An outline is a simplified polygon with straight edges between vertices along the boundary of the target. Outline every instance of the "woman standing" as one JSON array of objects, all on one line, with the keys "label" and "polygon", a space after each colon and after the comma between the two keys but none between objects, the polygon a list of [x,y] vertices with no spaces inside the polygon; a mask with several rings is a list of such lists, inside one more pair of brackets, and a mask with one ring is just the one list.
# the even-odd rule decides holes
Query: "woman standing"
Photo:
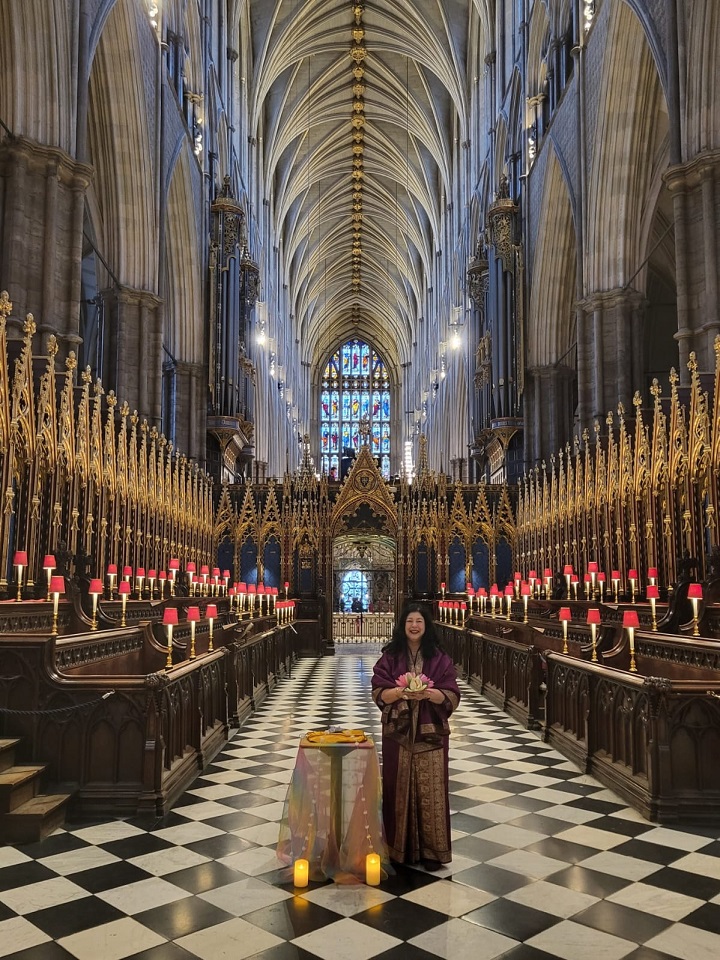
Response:
[{"label": "woman standing", "polygon": [[[424,607],[413,603],[402,612],[388,644],[374,668],[371,696],[382,711],[382,741],[383,819],[391,859],[399,863],[423,863],[426,869],[434,870],[451,861],[450,822],[448,787],[449,716],[458,705],[460,698],[453,661],[438,645],[432,620]],[[409,679],[424,677],[428,682]]]}]

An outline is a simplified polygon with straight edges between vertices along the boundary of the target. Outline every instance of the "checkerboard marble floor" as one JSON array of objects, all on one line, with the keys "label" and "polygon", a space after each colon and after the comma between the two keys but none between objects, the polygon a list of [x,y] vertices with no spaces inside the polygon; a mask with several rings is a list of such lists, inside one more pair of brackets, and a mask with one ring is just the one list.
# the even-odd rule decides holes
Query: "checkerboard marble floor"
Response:
[{"label": "checkerboard marble floor", "polygon": [[326,960],[429,960],[435,956],[455,960],[582,960],[716,960],[720,955],[720,830],[662,828],[648,823],[614,796],[464,685],[462,703],[454,719],[450,760],[454,862],[437,874],[405,867],[377,888],[316,883],[296,895],[275,858],[274,846],[299,739],[307,730],[337,723],[379,734],[377,712],[368,695],[376,650],[352,648],[322,660],[301,661],[162,821],[132,820],[73,825],[34,846],[0,848],[0,956],[19,960],[193,960],[291,960],[317,957]]}]

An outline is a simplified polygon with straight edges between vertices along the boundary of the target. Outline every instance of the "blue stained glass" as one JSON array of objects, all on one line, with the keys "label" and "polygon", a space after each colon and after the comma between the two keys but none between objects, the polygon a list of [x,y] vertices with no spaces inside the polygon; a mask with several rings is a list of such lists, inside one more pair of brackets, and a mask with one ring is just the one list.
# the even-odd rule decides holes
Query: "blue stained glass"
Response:
[{"label": "blue stained glass", "polygon": [[390,477],[390,457],[386,455],[382,457],[381,464],[381,472],[384,479],[388,480]]},{"label": "blue stained glass", "polygon": [[370,349],[367,344],[363,344],[361,348],[361,366],[362,374],[366,376],[368,375],[369,369]]},{"label": "blue stained glass", "polygon": [[334,469],[337,475],[339,472],[339,458],[336,454],[330,457],[330,470]]},{"label": "blue stained glass", "polygon": [[321,472],[327,474],[328,470],[328,457],[324,454],[321,458]]},{"label": "blue stained glass", "polygon": [[371,424],[369,442],[373,455],[382,456],[381,467],[384,476],[389,476],[390,430],[390,395],[388,374],[383,361],[370,345],[356,338],[345,343],[330,357],[325,366],[320,399],[320,458],[323,471],[328,472],[334,464],[339,470],[339,456],[344,446],[359,450],[363,439],[358,425],[361,419],[369,419]]}]

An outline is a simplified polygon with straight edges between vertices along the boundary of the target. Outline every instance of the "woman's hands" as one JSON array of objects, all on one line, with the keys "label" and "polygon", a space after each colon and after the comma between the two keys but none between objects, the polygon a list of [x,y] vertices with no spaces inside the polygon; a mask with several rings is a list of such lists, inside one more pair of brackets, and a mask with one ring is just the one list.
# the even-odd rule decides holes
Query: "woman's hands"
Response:
[{"label": "woman's hands", "polygon": [[405,690],[404,695],[404,699],[409,700],[429,700],[434,703],[439,704],[444,701],[444,695],[441,691],[434,688],[427,688],[420,691],[415,691]]}]

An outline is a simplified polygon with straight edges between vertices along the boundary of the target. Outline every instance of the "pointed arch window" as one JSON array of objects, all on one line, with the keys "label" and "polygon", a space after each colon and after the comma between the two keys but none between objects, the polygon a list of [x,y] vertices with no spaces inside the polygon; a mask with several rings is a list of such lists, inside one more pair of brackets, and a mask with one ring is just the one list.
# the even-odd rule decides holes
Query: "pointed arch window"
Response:
[{"label": "pointed arch window", "polygon": [[368,441],[371,452],[379,464],[383,477],[390,478],[390,418],[391,402],[388,371],[384,361],[370,345],[358,338],[347,342],[329,358],[325,366],[321,383],[320,406],[320,469],[329,476],[340,477],[340,460],[346,447],[358,453],[362,440],[362,428],[365,424],[369,430]]}]

